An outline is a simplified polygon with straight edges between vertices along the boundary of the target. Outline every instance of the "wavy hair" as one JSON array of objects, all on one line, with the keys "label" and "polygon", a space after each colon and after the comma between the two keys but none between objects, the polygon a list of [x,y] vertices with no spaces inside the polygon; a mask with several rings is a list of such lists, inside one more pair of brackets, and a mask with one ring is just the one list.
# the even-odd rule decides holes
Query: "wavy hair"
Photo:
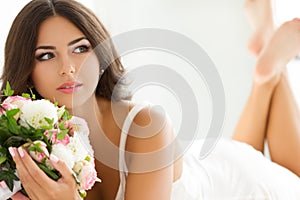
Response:
[{"label": "wavy hair", "polygon": [[[11,87],[15,90],[15,94],[20,94],[24,92],[28,92],[28,86],[31,82],[31,76],[34,66],[34,52],[36,47],[38,36],[38,31],[42,22],[53,16],[61,16],[67,19],[75,25],[86,37],[90,42],[95,51],[100,64],[100,72],[106,69],[99,79],[95,92],[96,96],[100,96],[110,100],[127,100],[131,98],[131,94],[126,89],[127,83],[123,77],[125,70],[121,62],[118,54],[111,40],[108,32],[93,12],[78,2],[71,0],[32,0],[22,9],[16,17],[12,25],[7,38],[5,46],[5,54],[3,71],[1,79],[3,84],[9,81]],[[2,84],[2,91],[6,85]]]}]

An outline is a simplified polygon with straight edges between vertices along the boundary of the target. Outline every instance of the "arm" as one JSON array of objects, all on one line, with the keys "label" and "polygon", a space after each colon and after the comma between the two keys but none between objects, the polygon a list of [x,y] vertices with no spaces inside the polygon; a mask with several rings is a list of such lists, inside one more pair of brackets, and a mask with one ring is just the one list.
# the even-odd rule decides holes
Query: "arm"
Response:
[{"label": "arm", "polygon": [[125,198],[127,200],[137,200],[142,199],[146,200],[159,199],[170,199],[173,177],[173,146],[172,142],[174,139],[173,129],[169,120],[165,114],[154,109],[148,108],[144,109],[135,117],[134,122],[129,131],[129,137],[128,135],[126,150],[131,154],[126,156],[129,172],[126,183]]}]

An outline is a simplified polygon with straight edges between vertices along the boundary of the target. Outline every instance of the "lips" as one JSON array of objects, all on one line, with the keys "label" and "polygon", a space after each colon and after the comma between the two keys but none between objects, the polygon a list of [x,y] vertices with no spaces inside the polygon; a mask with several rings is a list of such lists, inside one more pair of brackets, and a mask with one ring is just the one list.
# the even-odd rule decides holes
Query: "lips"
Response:
[{"label": "lips", "polygon": [[83,84],[82,83],[74,82],[69,82],[65,83],[58,87],[57,90],[63,93],[67,94],[71,94],[75,92],[82,87]]}]

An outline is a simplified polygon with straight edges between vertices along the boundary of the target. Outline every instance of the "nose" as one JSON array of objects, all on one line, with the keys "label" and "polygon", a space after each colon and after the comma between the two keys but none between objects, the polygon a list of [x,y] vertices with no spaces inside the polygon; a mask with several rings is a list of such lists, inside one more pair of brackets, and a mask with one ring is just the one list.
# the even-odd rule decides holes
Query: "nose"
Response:
[{"label": "nose", "polygon": [[76,72],[76,68],[74,64],[73,63],[69,61],[64,61],[66,62],[62,62],[62,66],[60,70],[60,75],[72,75]]},{"label": "nose", "polygon": [[70,66],[63,67],[63,70],[61,70],[61,75],[71,75],[75,73],[75,66],[72,64],[68,65]]}]

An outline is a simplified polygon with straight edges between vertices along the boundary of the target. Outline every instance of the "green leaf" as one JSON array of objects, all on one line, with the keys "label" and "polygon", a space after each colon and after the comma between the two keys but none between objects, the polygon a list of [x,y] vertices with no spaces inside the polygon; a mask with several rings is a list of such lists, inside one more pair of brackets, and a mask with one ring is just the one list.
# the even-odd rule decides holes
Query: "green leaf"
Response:
[{"label": "green leaf", "polygon": [[57,139],[59,140],[63,140],[65,136],[68,132],[68,130],[62,130],[61,132],[57,134]]},{"label": "green leaf", "polygon": [[5,141],[10,137],[14,135],[12,134],[8,131],[7,124],[5,128],[5,126],[1,126],[1,123],[0,125],[0,144],[3,144],[4,140]]},{"label": "green leaf", "polygon": [[85,157],[85,160],[89,162],[91,161],[91,157],[89,155]]},{"label": "green leaf", "polygon": [[62,176],[56,171],[57,172],[55,172],[49,169],[44,165],[41,163],[36,162],[36,163],[39,167],[41,169],[51,178],[56,181]]},{"label": "green leaf", "polygon": [[7,149],[4,147],[0,145],[0,157],[8,155],[7,154]]},{"label": "green leaf", "polygon": [[53,126],[51,125],[47,125],[49,126],[41,126],[40,128],[44,129],[45,130],[49,130],[53,129]]},{"label": "green leaf", "polygon": [[3,144],[3,146],[7,147],[14,146],[12,147],[16,147],[20,146],[26,142],[26,141],[23,137],[19,136],[12,136],[8,138]]},{"label": "green leaf", "polygon": [[[66,110],[65,111],[65,106],[62,106],[58,108],[57,111],[58,119],[61,119],[62,118],[64,113]],[[56,104],[56,106],[57,106],[57,105]]]},{"label": "green leaf", "polygon": [[0,147],[0,167],[7,159],[7,152],[6,148],[5,148],[1,146]]},{"label": "green leaf", "polygon": [[14,121],[10,120],[9,119],[8,126],[8,130],[12,133],[19,135],[20,131],[20,127],[16,125]]},{"label": "green leaf", "polygon": [[14,94],[14,90],[12,90],[10,85],[8,81],[7,80],[6,87],[3,92],[4,92],[4,95],[7,96],[12,96]]},{"label": "green leaf", "polygon": [[54,121],[53,117],[52,119],[46,117],[44,118],[46,122],[50,125],[52,125]]},{"label": "green leaf", "polygon": [[40,148],[41,144],[42,143],[38,142],[35,144],[36,151],[42,153],[44,153],[44,151]]},{"label": "green leaf", "polygon": [[78,193],[79,191],[80,197],[84,199],[87,195],[87,192],[83,190],[79,190]]},{"label": "green leaf", "polygon": [[7,157],[3,157],[5,156],[1,157],[0,158],[0,165],[6,161],[7,159]]},{"label": "green leaf", "polygon": [[67,120],[65,120],[61,121],[58,125],[59,129],[62,130],[66,130],[67,129],[64,125],[66,121]]},{"label": "green leaf", "polygon": [[14,118],[15,115],[19,112],[20,112],[20,109],[14,109],[6,111],[7,119],[7,125],[6,127],[11,133],[18,134],[20,133],[20,128],[15,119]]},{"label": "green leaf", "polygon": [[10,190],[13,191],[14,182],[13,184],[14,179],[16,181],[17,181],[20,179],[15,175],[13,170],[0,170],[0,181],[5,181],[5,182]]},{"label": "green leaf", "polygon": [[22,97],[27,98],[31,98],[30,94],[26,93],[22,93]]},{"label": "green leaf", "polygon": [[43,126],[40,127],[45,130],[49,130],[53,129],[53,127],[54,119],[51,119],[46,117],[44,118],[45,120],[49,125]]},{"label": "green leaf", "polygon": [[6,113],[8,119],[12,118],[21,111],[20,110],[18,107],[17,109],[15,109],[7,110]]},{"label": "green leaf", "polygon": [[37,149],[33,146],[31,146],[27,148],[29,150],[27,151],[31,151],[35,152],[36,150]]},{"label": "green leaf", "polygon": [[64,118],[68,120],[70,120],[72,117],[66,109],[63,115],[63,119]]}]

